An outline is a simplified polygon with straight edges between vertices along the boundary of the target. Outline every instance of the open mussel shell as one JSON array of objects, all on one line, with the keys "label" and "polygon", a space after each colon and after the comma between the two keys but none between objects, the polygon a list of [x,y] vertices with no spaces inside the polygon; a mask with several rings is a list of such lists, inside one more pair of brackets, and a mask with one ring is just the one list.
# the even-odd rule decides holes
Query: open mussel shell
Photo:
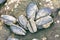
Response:
[{"label": "open mussel shell", "polygon": [[6,23],[8,26],[9,24],[7,23],[16,23],[16,21],[17,21],[15,17],[8,15],[1,15],[1,17],[5,24]]},{"label": "open mussel shell", "polygon": [[13,33],[20,35],[25,35],[26,33],[26,31],[21,27],[17,25],[13,24],[9,26],[11,27],[10,28]]},{"label": "open mussel shell", "polygon": [[10,36],[6,39],[9,40],[18,40],[20,39],[16,38]]},{"label": "open mussel shell", "polygon": [[42,18],[41,18],[37,20],[36,19],[36,24],[38,28],[42,27],[40,28],[47,27],[49,26],[45,26],[49,24],[50,25],[53,21],[52,17],[51,16],[47,16]]},{"label": "open mussel shell", "polygon": [[46,7],[47,8],[42,8],[38,10],[36,17],[36,19],[38,19],[44,17],[48,15],[51,15],[52,11],[51,9]]},{"label": "open mussel shell", "polygon": [[28,19],[32,18],[35,19],[35,15],[38,10],[38,8],[36,4],[37,3],[29,3],[27,7],[26,14]]},{"label": "open mussel shell", "polygon": [[28,29],[31,33],[33,33],[37,32],[37,29],[35,21],[32,19],[30,19],[27,25]]},{"label": "open mussel shell", "polygon": [[22,15],[20,15],[18,19],[18,24],[19,22],[20,26],[26,30],[29,30],[27,28],[27,24],[28,22],[26,17]]}]

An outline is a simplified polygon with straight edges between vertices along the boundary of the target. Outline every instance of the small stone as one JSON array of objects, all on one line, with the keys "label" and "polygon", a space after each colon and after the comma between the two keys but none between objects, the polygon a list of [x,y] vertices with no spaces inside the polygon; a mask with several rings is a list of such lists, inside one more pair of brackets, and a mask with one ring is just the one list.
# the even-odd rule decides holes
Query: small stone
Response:
[{"label": "small stone", "polygon": [[56,33],[55,38],[58,38],[60,35],[58,33],[57,35]]},{"label": "small stone", "polygon": [[50,23],[46,23],[48,24],[43,25],[43,28],[49,28],[50,27]]},{"label": "small stone", "polygon": [[60,21],[58,20],[55,22],[60,23]]},{"label": "small stone", "polygon": [[51,9],[54,9],[53,5],[52,7],[51,5]]},{"label": "small stone", "polygon": [[50,2],[52,0],[46,0],[46,2]]},{"label": "small stone", "polygon": [[6,9],[10,9],[8,5]]},{"label": "small stone", "polygon": [[10,11],[15,11],[13,9]]},{"label": "small stone", "polygon": [[39,40],[37,38],[33,38],[35,39],[31,39],[34,40]]},{"label": "small stone", "polygon": [[41,5],[42,5],[42,3],[38,3]]},{"label": "small stone", "polygon": [[47,40],[47,38],[45,37],[43,37],[42,40]]},{"label": "small stone", "polygon": [[17,8],[18,4],[16,4],[14,8]]}]

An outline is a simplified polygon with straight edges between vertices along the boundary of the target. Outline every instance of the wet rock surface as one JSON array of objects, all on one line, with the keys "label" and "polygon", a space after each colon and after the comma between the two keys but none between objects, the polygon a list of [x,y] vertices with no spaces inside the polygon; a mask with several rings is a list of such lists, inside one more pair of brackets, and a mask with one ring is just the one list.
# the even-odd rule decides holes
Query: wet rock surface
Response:
[{"label": "wet rock surface", "polygon": [[[21,36],[14,34],[15,37],[19,38],[19,40],[32,40],[34,38],[38,38],[36,39],[42,40],[43,37],[47,37],[47,40],[60,40],[60,36],[56,37],[56,35],[60,35],[60,16],[58,14],[54,19],[54,23],[51,25],[52,26],[46,29],[38,30],[36,33],[32,34],[28,31],[26,36]],[[42,0],[32,0],[34,1],[30,0],[19,0],[21,1],[17,0],[18,1],[20,2],[14,2],[10,4],[10,2],[9,4],[10,0],[8,0],[6,4],[3,6],[2,7],[0,10],[0,15],[3,14],[7,14],[15,16],[17,19],[19,15],[20,17],[21,14],[26,15],[26,9],[27,5],[31,2],[36,2],[39,8],[45,7],[43,4],[47,3],[46,2]],[[9,35],[11,34],[8,28],[4,25],[0,25],[0,40],[6,40]],[[60,4],[59,6],[60,2],[60,0],[54,0],[52,1],[54,6],[52,7],[53,10],[53,7],[55,7],[54,10],[56,8],[60,8]],[[17,7],[15,5],[19,5]],[[18,3],[19,4],[17,4],[17,3]],[[57,7],[56,6],[57,4]],[[54,13],[54,15],[55,15],[55,14]],[[59,20],[59,21],[58,22],[58,20]],[[0,22],[1,22],[1,21],[0,20]]]},{"label": "wet rock surface", "polygon": [[10,34],[10,33],[9,29],[5,26],[3,26],[1,20],[0,22],[0,40],[6,40],[6,39]]}]

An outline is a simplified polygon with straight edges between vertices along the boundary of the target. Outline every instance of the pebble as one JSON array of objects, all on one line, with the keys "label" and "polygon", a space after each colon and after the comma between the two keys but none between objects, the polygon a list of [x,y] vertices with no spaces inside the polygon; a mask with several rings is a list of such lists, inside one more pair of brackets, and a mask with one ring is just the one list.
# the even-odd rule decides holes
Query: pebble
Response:
[{"label": "pebble", "polygon": [[59,19],[58,21],[57,19],[56,23],[60,23]]},{"label": "pebble", "polygon": [[39,40],[37,38],[33,38],[35,39],[31,39],[34,40]]},{"label": "pebble", "polygon": [[47,40],[47,38],[45,37],[43,37],[42,40]]},{"label": "pebble", "polygon": [[39,3],[39,5],[42,5],[42,3]]},{"label": "pebble", "polygon": [[43,25],[43,28],[49,28],[50,27],[50,23],[46,23],[48,24]]},{"label": "pebble", "polygon": [[6,9],[10,9],[8,5]]},{"label": "pebble", "polygon": [[56,33],[55,38],[58,38],[60,35],[58,33],[57,35]]},{"label": "pebble", "polygon": [[46,0],[46,2],[50,2],[52,0]]}]

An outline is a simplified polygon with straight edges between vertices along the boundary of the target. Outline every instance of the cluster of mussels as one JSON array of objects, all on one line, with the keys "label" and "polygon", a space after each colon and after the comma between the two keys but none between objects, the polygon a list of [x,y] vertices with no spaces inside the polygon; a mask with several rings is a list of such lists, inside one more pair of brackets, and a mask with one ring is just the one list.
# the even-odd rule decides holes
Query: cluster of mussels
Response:
[{"label": "cluster of mussels", "polygon": [[[29,5],[27,6],[27,10],[26,10],[26,16],[23,15],[21,15],[18,17],[18,20],[14,17],[10,15],[1,15],[1,18],[2,18],[5,24],[10,26],[10,28],[12,32],[19,35],[26,35],[26,30],[29,30],[31,33],[34,33],[37,32],[37,29],[48,28],[51,25],[51,23],[53,23],[53,18],[51,17],[51,13],[52,13],[51,9],[46,7],[45,8],[38,9],[37,5],[36,5],[36,3],[29,3]],[[19,25],[15,24],[17,22],[19,23]],[[20,25],[20,26],[19,26]],[[9,39],[8,40],[9,40]]]}]

